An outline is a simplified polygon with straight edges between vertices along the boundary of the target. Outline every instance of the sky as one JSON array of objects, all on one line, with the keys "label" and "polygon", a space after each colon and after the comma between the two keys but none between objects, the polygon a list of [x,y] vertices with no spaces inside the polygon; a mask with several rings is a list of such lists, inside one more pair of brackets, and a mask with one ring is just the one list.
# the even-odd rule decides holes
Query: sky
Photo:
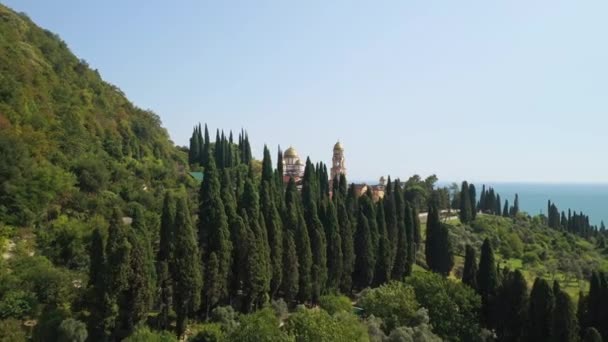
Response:
[{"label": "sky", "polygon": [[444,181],[477,181],[608,182],[607,134],[608,122],[608,19],[608,2],[603,0],[415,1],[211,1],[189,0],[164,1],[0,0],[5,5],[29,15],[37,24],[60,35],[74,53],[100,72],[105,80],[120,87],[137,106],[157,112],[175,144],[186,145],[195,123],[207,123],[210,129],[248,130],[255,157],[260,157],[265,143],[276,153],[276,148],[294,146],[303,158],[330,163],[334,142],[342,141],[350,180],[372,180],[384,175],[406,178],[415,173],[424,176],[435,174]]}]

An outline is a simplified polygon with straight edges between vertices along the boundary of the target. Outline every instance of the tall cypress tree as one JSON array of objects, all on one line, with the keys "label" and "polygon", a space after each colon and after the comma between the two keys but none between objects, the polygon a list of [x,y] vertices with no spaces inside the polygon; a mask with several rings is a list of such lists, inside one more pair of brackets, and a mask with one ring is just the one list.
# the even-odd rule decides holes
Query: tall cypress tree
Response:
[{"label": "tall cypress tree", "polygon": [[[260,214],[259,197],[251,179],[249,177],[245,182],[245,188],[242,196],[240,200],[240,209],[247,214],[247,218],[246,223],[253,233],[252,243],[255,243],[255,253],[257,253],[255,267],[257,270],[255,274],[255,284],[251,286],[256,290],[252,294],[258,302],[270,291],[270,285],[272,274],[270,260],[270,252],[268,243],[268,239],[265,227],[264,217]],[[254,297],[249,298],[254,300]]]},{"label": "tall cypress tree", "polygon": [[530,342],[537,341],[541,341],[552,335],[551,331],[555,305],[555,298],[551,287],[547,281],[541,278],[536,278],[530,294],[529,319],[528,330],[528,339]]},{"label": "tall cypress tree", "polygon": [[288,230],[283,233],[283,258],[282,262],[283,272],[282,278],[283,280],[281,284],[282,292],[286,300],[290,302],[296,299],[299,291],[299,268],[296,244],[293,231]]},{"label": "tall cypress tree", "polygon": [[124,331],[123,337],[129,335],[137,325],[145,319],[151,307],[155,283],[154,282],[152,273],[154,269],[151,258],[151,251],[148,249],[146,236],[136,227],[142,224],[139,220],[143,218],[136,213],[133,218],[133,230],[128,232],[128,240],[131,246],[130,257],[130,273],[128,285],[121,307],[121,324]]},{"label": "tall cypress tree", "polygon": [[359,212],[355,237],[355,245],[356,255],[355,268],[353,278],[353,283],[358,289],[362,289],[370,285],[373,279],[375,263],[375,253],[368,221],[363,212]]},{"label": "tall cypress tree", "polygon": [[306,225],[302,216],[299,200],[299,195],[293,178],[291,178],[288,183],[285,195],[285,219],[284,219],[286,230],[292,231],[294,236],[298,259],[299,286],[298,287],[298,299],[303,302],[310,301],[312,293],[311,279],[312,257],[310,239]]},{"label": "tall cypress tree", "polygon": [[475,250],[472,246],[467,244],[465,250],[465,257],[464,268],[462,278],[462,282],[472,288],[476,290],[477,288],[477,265],[476,254]]},{"label": "tall cypress tree", "polygon": [[96,228],[92,234],[89,252],[90,259],[89,270],[88,297],[88,303],[90,314],[88,322],[88,329],[91,339],[103,340],[105,336],[103,323],[104,313],[104,295],[106,279],[105,278],[105,249],[103,236],[99,228]]},{"label": "tall cypress tree", "polygon": [[175,245],[180,247],[174,250],[174,256],[171,269],[173,273],[174,287],[174,309],[177,315],[176,331],[178,336],[182,336],[184,334],[188,319],[193,316],[200,306],[201,298],[200,296],[203,285],[203,281],[201,273],[200,255],[192,222],[185,195],[181,195],[177,203],[175,218],[174,240]]},{"label": "tall cypress tree", "polygon": [[388,236],[388,240],[390,244],[390,266],[391,272],[395,262],[395,260],[397,253],[399,234],[398,224],[396,208],[395,194],[392,190],[392,184],[389,176],[389,178],[386,187],[385,195],[383,203],[384,203],[384,208],[386,219],[385,218]]},{"label": "tall cypress tree", "polygon": [[312,164],[308,158],[303,178],[302,193],[303,211],[310,239],[313,263],[311,272],[312,278],[313,301],[316,302],[325,288],[327,280],[327,242],[325,236],[324,229],[318,215],[316,201],[320,198],[318,182],[313,164]]},{"label": "tall cypress tree", "polygon": [[482,301],[482,324],[489,328],[494,328],[494,322],[492,318],[493,304],[494,299],[498,285],[498,279],[493,249],[489,240],[486,237],[481,249],[479,267],[477,275],[477,279],[478,293],[480,294]]},{"label": "tall cypress tree", "polygon": [[343,263],[342,241],[340,231],[340,226],[338,220],[336,209],[332,201],[327,201],[327,208],[324,217],[324,222],[327,244],[327,264],[328,271],[327,288],[331,290],[338,290],[340,286],[340,282],[342,281]]},{"label": "tall cypress tree", "polygon": [[573,342],[578,340],[578,324],[574,305],[568,294],[559,288],[559,285],[556,281],[554,285],[555,305],[555,313],[553,316],[552,339],[553,341],[568,342]]},{"label": "tall cypress tree", "polygon": [[471,213],[471,219],[474,220],[476,219],[477,209],[476,211],[477,205],[477,195],[475,185],[471,183],[469,186],[469,194]]},{"label": "tall cypress tree", "polygon": [[[225,208],[221,196],[221,192],[218,171],[213,160],[211,158],[205,171],[205,177],[200,189],[199,220],[198,228],[199,236],[199,248],[202,252],[202,263],[206,268],[203,273],[204,275],[217,277],[206,279],[203,297],[207,312],[221,299],[227,298],[228,294],[228,281],[231,265],[232,249],[232,245]],[[217,270],[208,269],[213,266],[209,261],[212,253],[215,253],[217,260]],[[216,291],[219,295],[218,301],[214,300]]]},{"label": "tall cypress tree", "polygon": [[414,242],[416,249],[416,251],[418,251],[421,245],[421,229],[420,216],[418,210],[414,205],[412,208],[413,232],[414,234]]},{"label": "tall cypress tree", "polygon": [[528,301],[527,284],[525,279],[520,271],[517,270],[508,274],[507,279],[503,281],[500,292],[501,302],[501,306],[500,310],[502,318],[499,322],[498,326],[503,340],[508,341],[523,341],[528,317]]},{"label": "tall cypress tree", "polygon": [[[409,208],[409,204],[406,204],[404,210],[405,214],[403,218],[398,219],[397,225],[398,229],[397,243],[395,259],[391,275],[392,280],[402,280],[407,275],[408,267],[409,243],[407,231],[407,225],[413,226],[413,221],[411,216],[406,216]],[[394,193],[397,198],[399,193]]]},{"label": "tall cypress tree", "polygon": [[156,266],[158,278],[159,292],[159,311],[158,322],[159,328],[164,330],[168,329],[170,324],[169,317],[170,311],[173,304],[173,280],[169,266],[172,261],[174,249],[173,234],[174,229],[176,205],[175,200],[171,193],[167,191],[164,198],[161,219],[159,249],[157,255],[157,261]]},{"label": "tall cypress tree", "polygon": [[515,198],[514,203],[512,216],[517,216],[519,212],[519,199],[518,194],[515,194]]},{"label": "tall cypress tree", "polygon": [[341,191],[333,196],[336,203],[338,220],[340,228],[340,232],[342,247],[343,262],[342,263],[342,276],[340,284],[340,288],[343,293],[349,294],[352,289],[352,278],[354,270],[355,262],[354,236],[353,227],[345,200],[345,195]]},{"label": "tall cypress tree", "polygon": [[408,203],[406,203],[404,210],[405,211],[404,218],[405,239],[405,244],[407,247],[407,253],[405,269],[405,275],[408,276],[412,274],[413,266],[416,261],[416,252],[417,248],[415,242],[415,229],[414,222],[415,220],[413,216],[414,212]]},{"label": "tall cypress tree", "polygon": [[460,197],[460,208],[459,217],[461,222],[465,224],[469,223],[472,219],[472,215],[471,200],[470,195],[469,186],[467,181],[463,181],[461,186]]},{"label": "tall cypress tree", "polygon": [[448,276],[454,264],[452,247],[449,238],[449,233],[447,227],[440,222],[439,211],[435,200],[429,206],[427,224],[427,230],[426,247],[425,251],[427,264],[430,270],[443,275]]},{"label": "tall cypress tree", "polygon": [[283,254],[282,250],[283,246],[283,232],[282,222],[273,197],[272,180],[267,181],[262,181],[260,201],[260,207],[266,226],[265,228],[267,233],[270,256],[271,270],[272,274],[271,278],[270,289],[271,296],[274,296],[277,292],[280,286],[282,279],[282,258]]},{"label": "tall cypress tree", "polygon": [[386,283],[391,278],[391,261],[390,250],[391,248],[389,243],[388,234],[386,227],[384,205],[381,199],[377,204],[376,216],[377,228],[378,226],[379,239],[377,251],[377,260],[374,275],[374,283],[378,285]]},{"label": "tall cypress tree", "polygon": [[127,230],[122,222],[122,215],[118,209],[115,209],[110,224],[108,242],[106,246],[106,253],[107,257],[106,270],[107,280],[104,297],[106,301],[104,320],[104,324],[106,335],[117,339],[120,332],[116,329],[120,327],[118,321],[121,307],[123,307],[126,300],[125,297],[131,275],[131,262],[130,257],[132,247],[128,240]]},{"label": "tall cypress tree", "polygon": [[508,217],[509,215],[509,209],[510,211],[509,205],[509,201],[507,200],[505,200],[505,203],[503,209],[503,213],[502,213],[504,217]]}]

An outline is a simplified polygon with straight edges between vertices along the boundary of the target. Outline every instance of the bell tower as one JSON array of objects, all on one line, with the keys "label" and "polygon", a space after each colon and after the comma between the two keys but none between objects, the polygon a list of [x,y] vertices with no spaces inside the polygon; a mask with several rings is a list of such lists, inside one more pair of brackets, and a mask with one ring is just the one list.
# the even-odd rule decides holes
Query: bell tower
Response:
[{"label": "bell tower", "polygon": [[331,180],[335,179],[335,177],[342,174],[346,175],[346,170],[344,152],[344,148],[342,144],[338,141],[334,146],[333,151],[332,163],[331,174]]}]

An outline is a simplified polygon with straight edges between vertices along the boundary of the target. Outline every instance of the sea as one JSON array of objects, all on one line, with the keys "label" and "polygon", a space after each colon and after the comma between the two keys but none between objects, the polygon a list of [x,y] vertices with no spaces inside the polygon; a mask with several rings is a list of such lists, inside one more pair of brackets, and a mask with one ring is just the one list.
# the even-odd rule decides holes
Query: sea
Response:
[{"label": "sea", "polygon": [[[526,212],[531,215],[543,214],[547,215],[547,202],[549,200],[557,206],[559,210],[567,213],[568,209],[579,213],[581,211],[589,217],[591,224],[599,226],[602,221],[608,225],[608,184],[597,184],[581,183],[577,184],[557,183],[521,183],[485,182],[486,188],[490,186],[500,195],[504,204],[505,198],[509,200],[510,205],[513,205],[515,194],[518,194],[520,210]],[[475,183],[476,189],[478,193],[477,200],[479,198],[483,183]]]},{"label": "sea", "polygon": [[[567,213],[568,209],[586,214],[590,219],[590,224],[599,226],[602,221],[608,226],[608,183],[566,183],[498,182],[475,182],[477,193],[477,199],[479,199],[483,183],[487,188],[491,186],[501,197],[503,204],[505,199],[509,200],[510,205],[513,205],[515,194],[518,194],[519,200],[520,210],[524,211],[533,216],[540,214],[547,214],[547,203],[549,199],[557,206],[559,210]],[[438,187],[449,186],[452,182],[440,181],[437,184]],[[376,184],[377,182],[368,182],[368,184]]]}]

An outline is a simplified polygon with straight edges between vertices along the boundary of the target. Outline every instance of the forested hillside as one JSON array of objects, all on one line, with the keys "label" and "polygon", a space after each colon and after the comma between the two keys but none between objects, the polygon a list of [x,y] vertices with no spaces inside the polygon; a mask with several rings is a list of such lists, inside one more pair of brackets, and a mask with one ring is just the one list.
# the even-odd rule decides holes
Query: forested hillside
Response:
[{"label": "forested hillside", "polygon": [[185,155],[174,147],[156,114],[138,108],[128,101],[119,88],[103,81],[98,72],[73,55],[66,44],[56,35],[37,26],[24,14],[17,14],[0,4],[0,157],[0,222],[15,226],[29,226],[43,222],[47,223],[66,213],[77,214],[82,220],[99,213],[109,218],[109,208],[117,204],[123,207],[130,202],[137,202],[152,210],[157,209],[162,192],[166,187],[175,187],[178,180],[178,168],[186,166]]}]

